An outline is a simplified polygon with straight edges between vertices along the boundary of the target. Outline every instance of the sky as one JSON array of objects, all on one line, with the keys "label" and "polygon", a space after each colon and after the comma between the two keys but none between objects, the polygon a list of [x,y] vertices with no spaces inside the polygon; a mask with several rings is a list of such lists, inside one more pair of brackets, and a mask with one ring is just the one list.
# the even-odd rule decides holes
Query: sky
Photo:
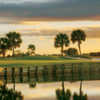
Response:
[{"label": "sky", "polygon": [[0,0],[0,14],[1,22],[4,23],[8,22],[9,23],[19,23],[25,21],[33,21],[50,20],[68,20],[99,20],[100,18],[100,0]]},{"label": "sky", "polygon": [[[23,42],[20,49],[23,51],[26,51],[28,45],[33,43],[34,44],[36,45],[36,53],[45,54],[49,53],[50,54],[55,53],[59,53],[59,49],[55,49],[54,46],[54,39],[57,33],[58,34],[60,32],[68,34],[70,38],[70,36],[71,32],[76,29],[80,29],[84,30],[87,36],[87,40],[82,44],[82,52],[86,53],[96,51],[94,52],[100,51],[100,46],[99,48],[100,42],[100,0],[0,0],[0,36],[2,37],[7,33],[11,31],[15,31],[19,32],[22,36]],[[74,47],[77,48],[77,44],[74,44],[70,43],[70,47]]]}]

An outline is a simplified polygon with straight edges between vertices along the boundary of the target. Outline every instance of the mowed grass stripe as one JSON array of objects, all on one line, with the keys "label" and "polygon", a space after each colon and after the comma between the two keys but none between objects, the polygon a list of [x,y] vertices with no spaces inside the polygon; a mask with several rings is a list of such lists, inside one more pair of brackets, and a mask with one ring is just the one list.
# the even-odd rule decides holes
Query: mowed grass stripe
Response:
[{"label": "mowed grass stripe", "polygon": [[1,62],[0,60],[0,64],[59,64],[72,63],[76,63],[89,62],[100,62],[98,61],[84,60],[2,60]]}]

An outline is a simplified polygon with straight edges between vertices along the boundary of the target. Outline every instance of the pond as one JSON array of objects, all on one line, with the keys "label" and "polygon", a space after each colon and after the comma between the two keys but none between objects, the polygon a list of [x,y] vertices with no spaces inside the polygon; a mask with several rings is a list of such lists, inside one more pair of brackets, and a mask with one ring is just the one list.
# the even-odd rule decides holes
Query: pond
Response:
[{"label": "pond", "polygon": [[[24,96],[24,100],[56,100],[56,97],[55,90],[59,88],[63,88],[61,86],[61,82],[52,82],[50,83],[38,83],[36,87],[34,88],[30,88],[28,84],[16,84],[16,89],[17,91],[21,91]],[[85,93],[88,95],[88,100],[100,100],[100,81],[84,81],[83,84],[83,89],[82,89],[84,92]],[[76,82],[72,83],[69,82],[65,82],[65,88],[67,89],[69,89],[73,92],[71,93],[76,92],[80,93],[79,92],[80,82]],[[8,84],[9,89],[10,88],[13,88],[13,85],[12,84]]]},{"label": "pond", "polygon": [[[7,86],[10,90],[11,88],[17,90],[15,91],[20,91],[23,95],[24,96],[24,100],[57,100],[56,97],[56,89],[62,89],[62,82],[64,82],[64,86],[65,90],[68,89],[70,89],[72,94],[75,92],[80,93],[80,86],[82,81],[82,86],[81,88],[83,92],[84,93],[88,95],[88,100],[100,100],[100,68],[99,66],[100,64],[96,63],[98,64],[82,65],[83,64],[77,65],[78,64],[66,65],[56,66],[56,65],[49,67],[46,66],[42,67],[29,67],[23,68],[25,67],[15,68],[4,68],[0,73],[0,78],[1,82],[2,82],[7,85]],[[36,86],[32,87],[31,88],[30,84],[33,84],[36,83]],[[79,66],[81,67],[78,67]]]}]

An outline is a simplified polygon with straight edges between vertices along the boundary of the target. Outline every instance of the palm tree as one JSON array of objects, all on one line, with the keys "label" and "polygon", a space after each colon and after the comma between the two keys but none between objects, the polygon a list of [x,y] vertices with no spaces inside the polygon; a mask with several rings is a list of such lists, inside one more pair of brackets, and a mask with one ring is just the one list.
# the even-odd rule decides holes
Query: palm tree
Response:
[{"label": "palm tree", "polygon": [[70,44],[69,40],[68,35],[63,33],[58,33],[60,34],[56,35],[55,42],[55,44],[54,44],[56,48],[59,48],[60,46],[61,50],[61,54],[63,57],[64,45],[65,47],[69,46],[69,42]]},{"label": "palm tree", "polygon": [[10,47],[9,40],[7,38],[3,37],[4,38],[0,38],[0,54],[1,52],[4,58],[6,54],[6,52],[9,48]]},{"label": "palm tree", "polygon": [[15,32],[10,32],[6,35],[7,37],[10,42],[10,49],[12,50],[12,54],[14,57],[14,52],[17,47],[20,47],[20,45],[22,42],[21,35],[19,33]]},{"label": "palm tree", "polygon": [[81,46],[80,46],[83,40],[84,42],[86,39],[86,35],[84,31],[79,29],[78,30],[74,30],[71,35],[71,41],[74,43],[76,43],[77,41],[78,45],[78,46],[80,54],[81,56]]},{"label": "palm tree", "polygon": [[31,44],[28,46],[28,48],[29,54],[32,55],[35,53],[35,49],[36,49],[35,45]]}]

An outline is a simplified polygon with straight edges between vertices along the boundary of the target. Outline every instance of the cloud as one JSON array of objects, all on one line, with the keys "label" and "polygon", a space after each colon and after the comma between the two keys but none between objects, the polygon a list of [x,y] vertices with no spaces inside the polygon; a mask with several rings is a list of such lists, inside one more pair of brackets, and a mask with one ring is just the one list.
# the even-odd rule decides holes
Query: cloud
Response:
[{"label": "cloud", "polygon": [[37,3],[41,3],[52,2],[56,0],[17,0],[19,1],[13,0],[2,0],[4,1],[0,0],[0,3],[9,4],[15,4],[26,3],[30,2]]},{"label": "cloud", "polygon": [[[97,16],[100,16],[100,0],[0,0],[0,18],[3,18],[5,21],[5,18],[8,19],[8,23],[11,19],[14,24],[16,19],[16,22],[26,21],[39,20],[78,20],[89,19],[93,20],[98,19],[99,21],[100,17]],[[34,2],[35,1],[37,2]]]},{"label": "cloud", "polygon": [[[28,29],[16,30],[21,33],[22,33],[22,36],[31,36],[29,37],[34,36],[55,36],[59,33],[61,32],[62,33],[66,33],[69,37],[71,35],[72,31],[77,29],[79,28],[73,28],[73,29],[69,27],[66,27],[66,29],[61,28],[63,29],[53,29],[55,28],[43,29],[45,28],[41,29],[37,28],[38,29]],[[88,38],[100,38],[100,27],[84,27],[80,29],[84,30]]]},{"label": "cloud", "polygon": [[[97,23],[95,22],[94,26],[92,23],[94,22],[91,22],[87,24],[86,22],[82,23],[83,22],[74,22],[78,24],[75,24],[70,22],[66,24],[67,23],[62,22],[56,23],[58,22],[47,23],[49,22],[45,23],[47,22],[44,23],[40,22],[41,23],[36,22],[38,23],[34,23],[34,25],[11,25],[11,23],[8,27],[8,25],[4,26],[6,25],[1,26],[0,32],[0,36],[4,36],[5,34],[3,33],[7,33],[11,31],[16,31],[18,32],[23,36],[29,37],[34,36],[38,36],[36,37],[40,36],[44,36],[46,37],[51,36],[49,37],[54,36],[52,37],[57,36],[55,35],[59,33],[59,32],[68,34],[70,36],[73,30],[80,29],[84,30],[88,38],[100,38],[100,27],[99,23]],[[5,31],[3,30],[6,29]],[[86,23],[87,25],[85,25]]]}]

